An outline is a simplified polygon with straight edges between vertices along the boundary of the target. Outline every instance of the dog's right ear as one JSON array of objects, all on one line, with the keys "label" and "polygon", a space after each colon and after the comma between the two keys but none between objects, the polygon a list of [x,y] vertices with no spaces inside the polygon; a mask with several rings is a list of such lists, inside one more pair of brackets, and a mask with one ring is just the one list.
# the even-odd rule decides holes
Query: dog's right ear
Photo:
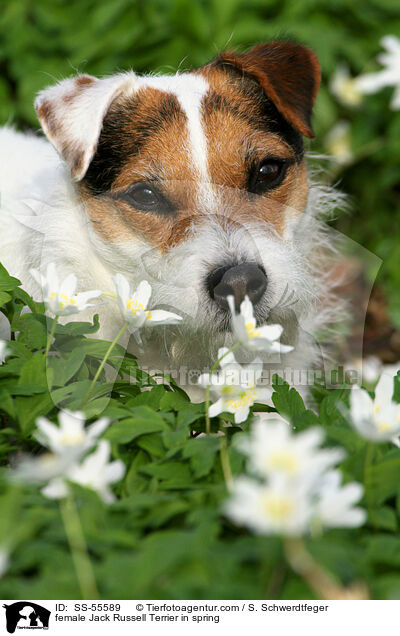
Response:
[{"label": "dog's right ear", "polygon": [[311,121],[312,109],[320,84],[320,68],[318,60],[314,52],[305,46],[288,41],[274,41],[256,45],[245,53],[227,52],[221,53],[215,62],[220,66],[232,67],[254,78],[262,87],[266,95],[274,104],[283,117],[299,132],[308,137],[314,137]]},{"label": "dog's right ear", "polygon": [[88,75],[81,75],[77,77],[64,80],[55,86],[47,88],[40,93],[35,101],[35,107],[42,127],[48,139],[60,154],[70,166],[72,178],[77,181],[83,178],[95,153],[104,118],[113,100],[121,94],[134,90],[136,77],[134,73],[130,72],[103,79],[98,79]]}]

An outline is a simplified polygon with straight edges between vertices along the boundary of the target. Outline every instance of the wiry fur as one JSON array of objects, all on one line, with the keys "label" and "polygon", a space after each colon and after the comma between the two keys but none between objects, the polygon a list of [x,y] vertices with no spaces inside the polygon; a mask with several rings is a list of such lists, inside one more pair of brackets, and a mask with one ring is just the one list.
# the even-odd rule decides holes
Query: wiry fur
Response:
[{"label": "wiry fur", "polygon": [[[64,165],[46,142],[33,136],[27,136],[4,128],[0,133],[0,161],[10,160],[10,151],[18,158],[29,149],[35,159],[26,162],[23,182],[9,164],[9,172],[1,184],[2,208],[0,216],[1,260],[8,269],[22,280],[25,288],[39,298],[40,291],[29,273],[31,267],[42,268],[54,260],[61,278],[72,271],[78,275],[80,290],[98,288],[114,293],[112,277],[118,271],[123,272],[134,284],[144,278],[149,279],[153,290],[151,304],[177,311],[184,316],[183,324],[148,331],[143,362],[154,368],[170,369],[182,365],[198,369],[208,366],[214,360],[218,346],[231,343],[231,335],[220,330],[221,311],[211,303],[204,287],[204,276],[224,259],[261,261],[269,275],[269,295],[255,311],[260,322],[282,322],[285,328],[283,341],[295,345],[295,351],[284,358],[282,366],[304,367],[314,364],[321,354],[316,338],[317,333],[336,321],[342,308],[335,296],[329,263],[334,257],[335,249],[329,228],[325,221],[344,200],[335,190],[316,183],[311,183],[306,212],[298,217],[284,238],[261,222],[231,224],[228,212],[219,207],[219,216],[208,215],[203,222],[188,228],[185,241],[163,255],[139,238],[134,244],[108,245],[98,237],[89,222],[82,202],[77,196]],[[101,315],[101,337],[110,338],[118,331],[122,323],[117,304],[110,299],[95,308]],[[285,301],[293,290],[294,294],[285,308]],[[274,368],[281,366],[278,360],[272,360]]]},{"label": "wiry fur", "polygon": [[[29,272],[31,267],[43,269],[53,261],[61,279],[73,271],[79,278],[79,290],[99,289],[114,294],[113,276],[121,271],[134,286],[146,278],[152,286],[151,308],[162,307],[184,316],[180,325],[144,330],[144,352],[136,351],[143,365],[163,371],[186,368],[199,371],[215,362],[218,347],[233,344],[228,314],[213,300],[207,286],[208,275],[219,266],[254,263],[266,273],[268,288],[254,308],[258,325],[279,322],[284,328],[281,341],[295,347],[284,359],[264,357],[265,364],[275,369],[312,367],[322,356],[318,333],[337,319],[341,306],[334,294],[331,262],[336,251],[326,219],[342,200],[341,196],[312,177],[308,193],[301,132],[311,137],[310,113],[319,83],[319,67],[314,54],[299,45],[279,43],[260,45],[243,56],[230,56],[193,73],[161,77],[137,77],[132,71],[101,80],[87,76],[74,77],[40,93],[35,105],[45,134],[63,158],[45,140],[6,128],[0,129],[0,260],[36,298],[41,293]],[[176,214],[146,214],[117,197],[134,183],[156,179],[181,203]],[[254,164],[259,166],[265,154],[289,162],[287,176],[274,191],[258,197],[249,185]],[[116,301],[107,298],[79,320],[100,312],[100,337],[112,340],[123,324]],[[246,363],[251,356],[240,350],[238,360]],[[111,153],[115,164],[107,163]]]}]

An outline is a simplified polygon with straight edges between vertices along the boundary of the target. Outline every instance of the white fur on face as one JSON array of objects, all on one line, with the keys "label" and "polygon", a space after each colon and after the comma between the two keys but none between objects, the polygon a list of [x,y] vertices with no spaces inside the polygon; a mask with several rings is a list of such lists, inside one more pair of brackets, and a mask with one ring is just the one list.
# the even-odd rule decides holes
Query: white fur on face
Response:
[{"label": "white fur on face", "polygon": [[189,73],[183,75],[142,77],[137,79],[137,88],[148,87],[167,92],[175,96],[187,118],[187,125],[189,140],[188,159],[191,164],[192,171],[198,184],[198,193],[197,202],[200,209],[207,211],[214,204],[214,195],[209,172],[207,138],[205,133],[201,110],[202,101],[209,89],[209,84],[203,76]]}]

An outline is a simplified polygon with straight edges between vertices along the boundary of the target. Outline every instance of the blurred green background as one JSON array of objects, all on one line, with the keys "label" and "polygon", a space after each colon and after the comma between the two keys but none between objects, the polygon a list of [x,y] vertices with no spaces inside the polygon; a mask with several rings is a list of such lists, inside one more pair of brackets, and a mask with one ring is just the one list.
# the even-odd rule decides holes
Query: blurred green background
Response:
[{"label": "blurred green background", "polygon": [[330,91],[330,81],[338,67],[345,62],[353,76],[380,69],[375,59],[380,49],[380,38],[386,34],[400,34],[400,2],[393,0],[304,0],[177,0],[2,0],[0,22],[0,123],[14,123],[20,127],[38,127],[32,104],[35,94],[45,86],[78,71],[102,75],[129,68],[142,72],[167,72],[203,64],[227,47],[248,47],[257,42],[277,37],[293,37],[313,48],[318,54],[323,70],[323,82],[315,110],[316,140],[309,145],[313,152],[333,152],[327,136],[339,121],[343,123],[347,158],[328,164],[333,179],[351,198],[352,214],[340,214],[335,222],[337,228],[375,253],[384,261],[377,281],[382,289],[382,303],[388,302],[388,316],[392,325],[400,328],[400,132],[400,113],[389,109],[392,88],[366,97],[356,106],[345,105]]}]

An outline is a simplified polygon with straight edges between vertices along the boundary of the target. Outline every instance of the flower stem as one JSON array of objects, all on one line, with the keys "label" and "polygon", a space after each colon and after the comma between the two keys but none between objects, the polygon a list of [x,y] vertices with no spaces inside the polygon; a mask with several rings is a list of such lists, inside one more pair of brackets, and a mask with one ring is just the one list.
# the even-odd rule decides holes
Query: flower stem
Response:
[{"label": "flower stem", "polygon": [[369,599],[367,586],[362,582],[355,583],[347,587],[344,587],[337,583],[330,573],[321,567],[307,550],[300,536],[291,538],[288,537],[284,539],[284,550],[287,561],[293,570],[306,581],[316,594],[318,598],[323,598],[327,600],[354,600]]},{"label": "flower stem", "polygon": [[102,361],[96,373],[86,394],[82,401],[82,405],[86,402],[94,387],[108,359],[114,347],[118,341],[122,336],[128,327],[128,323],[125,323],[114,339],[110,344]]},{"label": "flower stem", "polygon": [[226,487],[229,493],[232,489],[233,483],[233,478],[231,469],[230,464],[228,451],[227,444],[227,437],[226,432],[220,439],[220,452],[221,464]]},{"label": "flower stem", "polygon": [[[211,388],[209,384],[206,389],[205,398],[206,420],[206,434],[209,435],[210,433],[210,419],[209,415],[210,399],[210,390]],[[235,351],[241,347],[241,343],[236,343],[232,348],[228,350],[215,362],[210,371],[210,378],[218,367],[221,361],[229,354]]]},{"label": "flower stem", "polygon": [[45,352],[46,359],[50,350],[55,331],[58,319],[58,316],[55,316],[53,320],[52,326],[49,333],[47,341]]},{"label": "flower stem", "polygon": [[373,510],[373,503],[371,487],[371,471],[373,463],[375,452],[375,445],[371,442],[369,442],[366,448],[364,464],[364,478],[365,492],[367,505],[368,515],[372,523],[375,527],[375,522]]},{"label": "flower stem", "polygon": [[60,509],[76,573],[83,599],[87,600],[100,598],[97,587],[88,552],[87,547],[78,512],[72,495],[69,495],[60,501]]}]

